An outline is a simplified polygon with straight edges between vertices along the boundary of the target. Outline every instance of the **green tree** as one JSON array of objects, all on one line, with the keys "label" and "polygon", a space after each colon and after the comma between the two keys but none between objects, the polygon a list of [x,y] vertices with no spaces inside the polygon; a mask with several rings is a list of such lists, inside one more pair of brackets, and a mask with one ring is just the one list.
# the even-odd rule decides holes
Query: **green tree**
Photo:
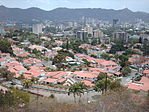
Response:
[{"label": "green tree", "polygon": [[100,80],[95,84],[94,89],[95,91],[99,91],[103,93],[105,92],[103,91],[107,91],[106,90],[110,85],[111,84],[111,80],[109,79],[103,79],[101,80]]},{"label": "green tree", "polygon": [[109,60],[114,57],[109,55],[111,54],[106,53],[102,53],[100,56],[105,59],[108,60]]},{"label": "green tree", "polygon": [[24,79],[23,82],[24,89],[25,88],[27,89],[31,87],[32,83],[32,81],[28,79]]},{"label": "green tree", "polygon": [[13,54],[13,51],[11,47],[11,43],[6,39],[2,40],[0,40],[0,51],[4,53],[8,53]]},{"label": "green tree", "polygon": [[119,89],[123,87],[120,83],[120,81],[116,81],[118,80],[111,82],[110,86],[109,84],[109,89],[114,90],[115,90]]},{"label": "green tree", "polygon": [[120,55],[119,58],[119,62],[122,68],[128,65],[129,65],[128,58],[130,57],[126,55]]},{"label": "green tree", "polygon": [[5,68],[0,68],[0,77],[4,78],[8,81],[11,81],[14,77],[15,73],[12,73]]},{"label": "green tree", "polygon": [[106,49],[107,49],[107,46],[103,44],[101,44],[101,48]]},{"label": "green tree", "polygon": [[116,52],[120,51],[124,51],[128,48],[124,47],[124,45],[122,44],[115,44],[117,45],[113,45],[110,50],[109,53],[115,54]]},{"label": "green tree", "polygon": [[60,67],[62,63],[66,63],[66,56],[62,54],[58,54],[57,57],[56,55],[52,61],[53,61],[53,64],[58,65],[56,66]]},{"label": "green tree", "polygon": [[131,49],[127,49],[124,54],[126,55],[130,55],[130,56],[134,54],[137,54],[137,52],[135,52],[135,51]]},{"label": "green tree", "polygon": [[123,76],[128,76],[129,73],[131,73],[131,69],[127,66],[126,66],[124,67],[123,67],[121,71]]},{"label": "green tree", "polygon": [[86,59],[82,59],[83,62],[84,60],[84,62],[88,67],[90,65],[90,61],[89,63]]},{"label": "green tree", "polygon": [[97,81],[102,80],[106,78],[106,73],[101,72],[101,74],[100,72],[97,78]]},{"label": "green tree", "polygon": [[68,95],[73,94],[75,103],[76,103],[76,95],[80,97],[81,97],[82,94],[84,94],[84,90],[88,87],[83,84],[85,83],[76,83],[74,84],[73,85],[69,87],[68,94]]}]

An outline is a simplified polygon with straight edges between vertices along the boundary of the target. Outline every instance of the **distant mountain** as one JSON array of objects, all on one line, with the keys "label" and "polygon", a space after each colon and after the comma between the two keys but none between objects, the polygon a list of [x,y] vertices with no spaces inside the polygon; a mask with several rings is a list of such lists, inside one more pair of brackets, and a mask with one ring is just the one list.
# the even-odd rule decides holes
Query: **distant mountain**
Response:
[{"label": "distant mountain", "polygon": [[92,8],[94,9],[88,8],[77,9],[59,8],[50,11],[46,11],[38,8],[33,7],[33,8],[24,9],[14,8],[8,8],[4,6],[0,6],[0,21],[3,20],[7,20],[27,22],[31,22],[33,19],[38,20],[46,20],[59,21],[63,22],[64,21],[78,20],[80,18],[84,16],[85,17],[97,18],[103,20],[111,21],[116,18],[116,19],[120,19],[122,21],[133,21],[137,18],[144,20],[145,22],[149,22],[149,13],[141,12],[134,12],[126,8],[127,9],[117,10],[110,9]]}]

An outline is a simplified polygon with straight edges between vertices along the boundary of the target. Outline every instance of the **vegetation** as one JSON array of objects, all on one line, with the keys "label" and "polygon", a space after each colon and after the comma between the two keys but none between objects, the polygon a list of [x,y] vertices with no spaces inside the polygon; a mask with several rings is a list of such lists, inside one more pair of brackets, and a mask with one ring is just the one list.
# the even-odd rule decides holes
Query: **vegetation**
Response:
[{"label": "vegetation", "polygon": [[0,107],[5,107],[5,106],[9,108],[11,107],[15,107],[21,105],[23,106],[24,103],[24,105],[29,103],[30,99],[30,95],[28,93],[18,90],[14,88],[10,90],[5,93],[6,92],[0,91]]},{"label": "vegetation", "polygon": [[80,97],[81,99],[81,95],[85,93],[84,92],[87,88],[86,84],[85,86],[84,83],[76,83],[71,86],[70,87],[68,93],[68,95],[73,94],[75,103],[76,103],[76,95]]},{"label": "vegetation", "polygon": [[65,55],[63,56],[68,56],[74,58],[74,55],[70,52],[66,50],[62,50],[58,51],[58,54]]},{"label": "vegetation", "polygon": [[120,55],[118,56],[119,62],[119,63],[122,68],[129,65],[128,58],[130,58],[126,55]]},{"label": "vegetation", "polygon": [[108,60],[109,60],[114,57],[107,53],[102,53],[100,56],[105,59]]},{"label": "vegetation", "polygon": [[104,79],[105,79],[107,74],[102,72],[100,73],[99,74],[97,78],[97,81]]},{"label": "vegetation", "polygon": [[125,55],[129,55],[130,56],[135,54],[139,54],[137,52],[131,49],[127,49],[124,54]]},{"label": "vegetation", "polygon": [[117,45],[113,45],[110,50],[109,53],[115,54],[116,52],[120,51],[124,51],[128,48],[124,47],[124,45],[122,44],[115,44]]},{"label": "vegetation", "polygon": [[102,93],[106,92],[108,86],[109,87],[111,83],[111,80],[109,79],[101,79],[103,80],[99,80],[94,87],[94,90],[97,91],[102,92]]},{"label": "vegetation", "polygon": [[11,47],[11,43],[6,39],[2,40],[0,40],[0,51],[4,53],[8,53],[13,54],[12,48]]},{"label": "vegetation", "polygon": [[54,64],[58,67],[60,68],[62,65],[62,63],[66,63],[66,56],[62,54],[58,54],[57,57],[56,55],[52,61],[53,63]]},{"label": "vegetation", "polygon": [[[87,51],[85,49],[78,47],[85,42],[82,42],[84,41],[73,39],[69,40],[66,40],[68,41],[64,44],[63,45],[62,47],[65,49],[69,49],[67,48],[71,49],[76,53],[87,53]],[[68,43],[69,43],[69,44],[68,45]]]},{"label": "vegetation", "polygon": [[11,81],[13,78],[15,74],[16,73],[12,73],[5,68],[0,68],[0,77],[6,79],[6,81]]},{"label": "vegetation", "polygon": [[24,89],[25,88],[27,89],[31,87],[32,83],[32,81],[28,79],[24,79],[23,82]]},{"label": "vegetation", "polygon": [[144,44],[142,50],[144,55],[149,55],[149,50],[148,47],[149,49],[149,44]]},{"label": "vegetation", "polygon": [[128,74],[132,72],[131,71],[130,67],[126,66],[122,68],[124,69],[121,70],[123,76],[127,76],[130,75]]},{"label": "vegetation", "polygon": [[90,61],[89,63],[86,59],[82,59],[83,62],[84,60],[85,65],[89,66],[90,65]]}]

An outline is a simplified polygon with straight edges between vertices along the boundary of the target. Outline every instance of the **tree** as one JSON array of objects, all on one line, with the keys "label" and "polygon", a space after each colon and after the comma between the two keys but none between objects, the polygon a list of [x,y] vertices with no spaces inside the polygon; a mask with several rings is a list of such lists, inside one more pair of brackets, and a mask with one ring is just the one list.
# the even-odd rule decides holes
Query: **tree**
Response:
[{"label": "tree", "polygon": [[90,65],[90,61],[89,63],[86,59],[82,59],[83,62],[84,60],[84,62],[88,67]]},{"label": "tree", "polygon": [[74,58],[74,54],[73,54],[67,50],[61,50],[57,52],[59,53],[58,54],[64,55],[67,56]]},{"label": "tree", "polygon": [[11,43],[6,39],[2,40],[0,40],[0,51],[4,53],[8,53],[13,54],[13,51],[11,47]]},{"label": "tree", "polygon": [[102,80],[106,78],[106,73],[101,72],[101,74],[100,72],[97,78],[97,81]]},{"label": "tree", "polygon": [[116,89],[122,88],[122,84],[121,86],[120,81],[116,81],[118,80],[114,81],[109,85],[109,89],[114,90],[118,90]]},{"label": "tree", "polygon": [[111,55],[107,53],[102,53],[100,56],[105,59],[108,60],[109,60],[114,56],[109,56]]},{"label": "tree", "polygon": [[130,56],[134,54],[137,54],[137,52],[131,49],[127,49],[124,54],[126,55],[130,55]]},{"label": "tree", "polygon": [[91,43],[91,45],[96,46],[97,44],[97,40],[94,39]]},{"label": "tree", "polygon": [[107,46],[103,44],[101,44],[101,48],[106,49],[107,49]]},{"label": "tree", "polygon": [[124,45],[122,44],[115,44],[117,45],[113,45],[110,50],[109,53],[115,54],[116,52],[120,51],[124,51],[128,48],[124,47]]},{"label": "tree", "polygon": [[0,77],[4,78],[8,81],[11,81],[14,77],[15,73],[12,73],[5,68],[0,68]]},{"label": "tree", "polygon": [[25,88],[27,89],[31,87],[32,83],[32,81],[28,79],[24,79],[23,82],[24,89]]},{"label": "tree", "polygon": [[119,62],[122,68],[123,67],[124,67],[128,65],[129,64],[128,59],[129,57],[126,55],[119,55],[118,59],[119,57]]},{"label": "tree", "polygon": [[142,38],[140,36],[139,41],[139,43],[143,44],[142,43]]},{"label": "tree", "polygon": [[110,85],[111,84],[111,80],[109,79],[103,79],[101,80],[100,80],[95,84],[94,89],[96,91],[101,91],[103,94],[105,90],[106,92],[106,90]]},{"label": "tree", "polygon": [[33,84],[38,82],[38,78],[32,77],[31,81]]},{"label": "tree", "polygon": [[121,71],[123,76],[127,76],[130,72],[131,74],[131,69],[127,66],[124,67],[124,69],[123,67]]},{"label": "tree", "polygon": [[56,66],[61,67],[62,62],[63,63],[66,63],[66,56],[62,54],[58,54],[58,55],[54,57],[53,62],[53,64],[58,65]]},{"label": "tree", "polygon": [[24,80],[25,78],[23,74],[22,74],[17,78],[20,80]]},{"label": "tree", "polygon": [[87,87],[83,84],[85,83],[77,83],[73,84],[73,85],[69,87],[68,94],[68,95],[73,94],[75,103],[76,103],[76,95],[81,97],[82,94],[84,94],[84,91]]}]

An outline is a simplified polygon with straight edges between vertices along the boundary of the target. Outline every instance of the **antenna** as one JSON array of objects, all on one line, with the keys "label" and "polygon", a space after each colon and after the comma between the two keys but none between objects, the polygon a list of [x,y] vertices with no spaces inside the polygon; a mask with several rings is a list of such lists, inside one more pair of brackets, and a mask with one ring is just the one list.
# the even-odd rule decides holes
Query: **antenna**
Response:
[{"label": "antenna", "polygon": [[124,8],[128,8],[127,5],[127,0],[125,0],[125,4]]}]

